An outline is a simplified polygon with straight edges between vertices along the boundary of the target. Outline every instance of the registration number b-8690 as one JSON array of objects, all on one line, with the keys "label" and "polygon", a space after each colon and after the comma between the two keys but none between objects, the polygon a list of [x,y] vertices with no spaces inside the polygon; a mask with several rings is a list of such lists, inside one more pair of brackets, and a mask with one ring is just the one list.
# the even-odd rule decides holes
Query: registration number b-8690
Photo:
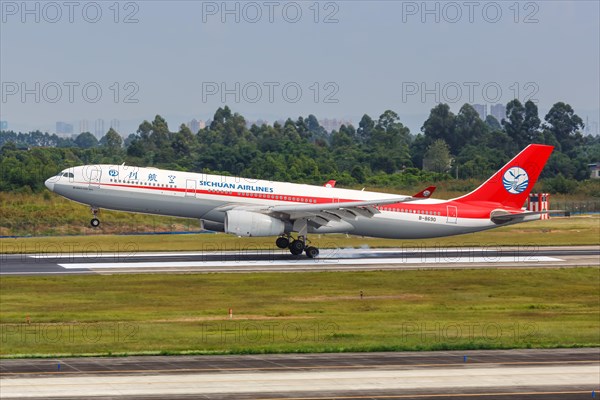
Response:
[{"label": "registration number b-8690", "polygon": [[421,221],[434,222],[436,221],[436,217],[432,216],[424,216],[420,215],[419,217],[419,221]]}]

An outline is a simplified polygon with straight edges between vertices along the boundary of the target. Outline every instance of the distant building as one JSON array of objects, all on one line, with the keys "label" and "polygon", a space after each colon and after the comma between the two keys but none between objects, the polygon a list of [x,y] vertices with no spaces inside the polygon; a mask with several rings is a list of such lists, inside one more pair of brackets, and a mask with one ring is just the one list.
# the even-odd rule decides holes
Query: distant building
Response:
[{"label": "distant building", "polygon": [[111,128],[116,131],[119,132],[120,122],[118,119],[113,119],[110,121],[110,125],[109,128]]},{"label": "distant building", "polygon": [[345,126],[352,124],[352,122],[348,120],[336,119],[330,119],[326,118],[318,121],[321,126],[329,133],[330,133],[335,130],[339,130],[339,128],[343,125],[347,125]]},{"label": "distant building", "polygon": [[104,121],[103,119],[97,119],[95,122],[95,136],[98,138],[100,138],[104,136],[106,132],[105,130]]},{"label": "distant building", "polygon": [[57,123],[56,121],[56,134],[59,135],[72,135],[73,133],[73,125],[62,121],[58,121]]},{"label": "distant building", "polygon": [[506,118],[506,107],[502,104],[495,104],[490,107],[490,114],[495,117],[498,121],[499,122]]},{"label": "distant building", "polygon": [[201,129],[200,126],[200,121],[196,120],[197,119],[192,119],[191,121],[187,123],[187,127],[189,128],[191,132],[195,134]]},{"label": "distant building", "polygon": [[595,162],[597,163],[588,164],[588,166],[590,169],[590,178],[593,179],[600,179],[600,162]]},{"label": "distant building", "polygon": [[472,104],[472,107],[476,110],[479,115],[480,119],[485,121],[487,114],[487,104]]},{"label": "distant building", "polygon": [[246,123],[246,127],[248,128],[252,127],[252,125],[260,126],[264,125],[268,125],[268,121],[261,119],[257,119],[259,120],[247,120]]},{"label": "distant building", "polygon": [[79,123],[79,133],[88,132],[90,132],[89,125],[89,121],[87,120],[80,120]]},{"label": "distant building", "polygon": [[0,130],[7,130],[8,128],[8,121],[0,121]]}]

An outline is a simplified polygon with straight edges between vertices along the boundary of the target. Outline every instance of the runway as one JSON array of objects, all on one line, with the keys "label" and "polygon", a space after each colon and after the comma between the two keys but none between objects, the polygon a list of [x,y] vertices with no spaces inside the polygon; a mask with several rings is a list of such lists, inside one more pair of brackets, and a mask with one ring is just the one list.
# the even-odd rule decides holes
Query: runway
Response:
[{"label": "runway", "polygon": [[560,247],[500,247],[490,246],[486,247],[445,248],[438,247],[397,249],[323,249],[319,258],[295,257],[285,250],[198,252],[126,253],[98,253],[26,254],[0,255],[0,276],[73,274],[185,272],[214,273],[330,271],[436,269],[451,268],[524,268],[588,266],[600,266],[600,246]]},{"label": "runway", "polygon": [[460,351],[434,352],[348,353],[222,356],[174,356],[111,358],[39,359],[1,360],[0,383],[3,398],[71,398],[79,396],[105,398],[194,398],[215,399],[236,398],[291,399],[325,399],[329,398],[350,399],[455,399],[468,397],[474,399],[589,399],[598,392],[600,383],[600,348],[581,349]]}]

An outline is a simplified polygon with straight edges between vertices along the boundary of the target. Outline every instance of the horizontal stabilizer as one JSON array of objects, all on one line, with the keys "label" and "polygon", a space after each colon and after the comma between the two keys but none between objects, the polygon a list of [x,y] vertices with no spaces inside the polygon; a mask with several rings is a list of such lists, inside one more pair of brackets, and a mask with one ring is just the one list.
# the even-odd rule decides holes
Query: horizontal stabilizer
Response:
[{"label": "horizontal stabilizer", "polygon": [[494,214],[497,212],[492,212],[491,221],[499,225],[503,224],[530,221],[538,218],[530,218],[532,217],[536,217],[543,214],[552,214],[558,216],[564,216],[568,214],[565,210],[548,210],[547,211],[531,212],[526,212],[514,214],[504,213]]}]

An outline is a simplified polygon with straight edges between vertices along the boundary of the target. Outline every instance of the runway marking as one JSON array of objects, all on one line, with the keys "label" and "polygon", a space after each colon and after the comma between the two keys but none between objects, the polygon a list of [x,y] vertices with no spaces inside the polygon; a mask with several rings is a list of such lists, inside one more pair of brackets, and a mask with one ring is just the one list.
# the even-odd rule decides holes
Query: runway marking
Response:
[{"label": "runway marking", "polygon": [[116,268],[120,269],[151,268],[190,268],[194,267],[215,268],[251,266],[262,267],[266,266],[281,267],[314,266],[314,267],[334,265],[406,265],[410,264],[425,265],[489,263],[487,264],[504,263],[543,262],[560,262],[565,260],[552,257],[542,256],[509,257],[505,256],[498,257],[461,257],[442,259],[438,257],[414,258],[372,258],[350,259],[329,259],[325,258],[263,261],[244,260],[224,261],[193,261],[141,262],[95,263],[61,263],[57,265],[67,269],[109,269]]},{"label": "runway marking", "polygon": [[[77,374],[99,374],[154,373],[183,372],[208,372],[212,371],[216,372],[231,371],[274,371],[324,369],[364,369],[365,365],[345,365],[323,366],[317,365],[315,366],[292,366],[270,367],[243,367],[221,368],[192,368],[170,369],[132,369],[110,370],[89,370],[67,371],[43,371],[21,372],[0,372],[0,376],[5,375],[54,375]],[[556,360],[554,361],[527,361],[505,362],[485,362],[453,363],[400,364],[393,364],[371,365],[368,367],[382,369],[388,369],[414,367],[467,367],[471,366],[484,367],[493,367],[499,365],[506,366],[517,365],[524,366],[528,365],[565,364],[591,364],[598,363],[600,360]],[[55,367],[56,362],[52,362],[51,367]]]},{"label": "runway marking", "polygon": [[[267,254],[276,255],[288,255],[288,251],[271,248],[272,249],[239,251],[233,250],[211,251],[169,252],[110,252],[97,254],[92,251],[89,253],[67,253],[35,254],[27,255],[31,258],[46,259],[59,258],[63,255],[70,258],[105,258],[116,257],[120,258],[137,257],[174,257],[197,256],[207,256],[224,255],[228,256],[247,255],[263,256]],[[321,249],[321,255],[328,256],[368,256],[372,254],[383,253],[417,253],[430,252],[434,251],[440,253],[457,253],[467,251],[476,251],[494,253],[505,251],[517,251],[516,249],[510,248],[472,248],[452,247],[450,248],[395,248],[353,249],[349,248]]]},{"label": "runway marking", "polygon": [[[234,256],[242,254],[251,255],[264,255],[267,253],[278,254],[280,253],[273,250],[243,252],[229,251],[222,251],[185,252],[175,252],[171,253],[167,252],[137,252],[132,251],[131,253],[125,252],[105,252],[97,254],[94,250],[87,253],[60,253],[44,254],[28,255],[28,257],[38,259],[54,259],[63,257],[66,258],[88,258],[92,259],[99,258],[122,258],[145,257],[173,257],[196,256],[203,256],[228,255]],[[281,254],[289,254],[287,253],[281,252]]]},{"label": "runway marking", "polygon": [[533,395],[551,395],[574,394],[590,394],[590,391],[546,391],[542,392],[505,392],[465,393],[430,394],[417,394],[395,395],[370,395],[364,396],[360,395],[356,396],[337,396],[315,397],[278,397],[260,398],[256,400],[312,400],[335,399],[377,399],[400,398],[424,398],[447,397],[473,397],[504,396]]}]

